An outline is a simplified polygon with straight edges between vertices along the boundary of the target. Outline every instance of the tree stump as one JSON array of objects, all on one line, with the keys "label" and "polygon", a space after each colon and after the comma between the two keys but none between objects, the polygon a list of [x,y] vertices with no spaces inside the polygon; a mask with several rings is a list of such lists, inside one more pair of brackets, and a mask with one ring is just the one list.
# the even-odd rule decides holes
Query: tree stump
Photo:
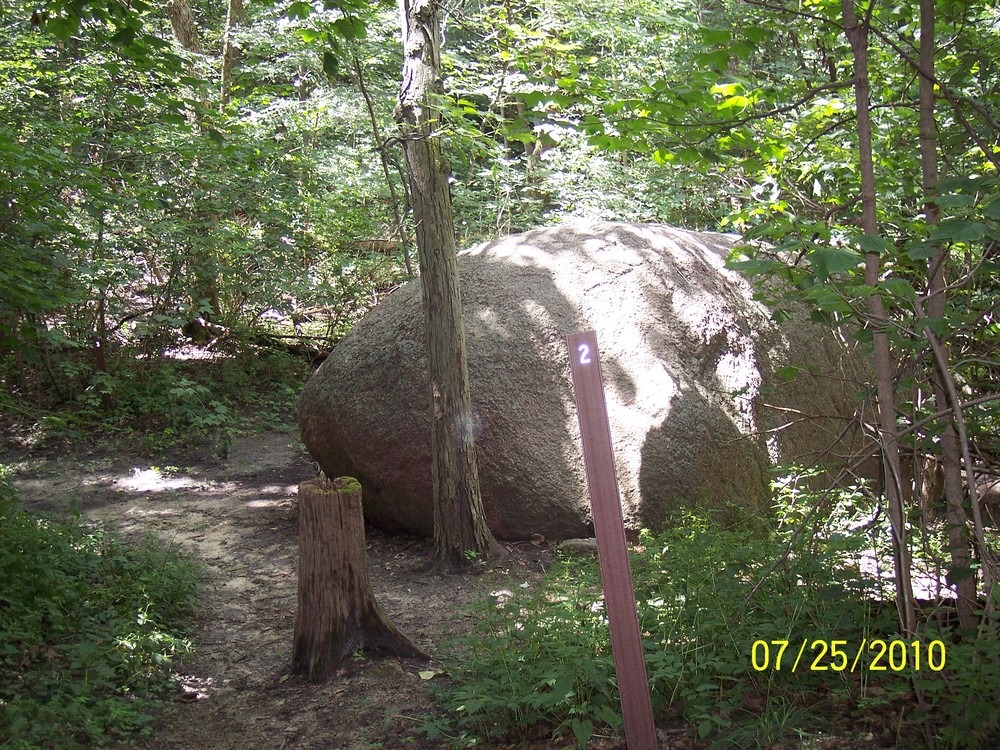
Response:
[{"label": "tree stump", "polygon": [[365,650],[423,659],[429,658],[385,618],[372,593],[367,565],[361,486],[355,478],[343,477],[330,481],[321,478],[299,484],[299,553],[298,606],[293,645],[292,674],[304,675],[311,681],[324,680],[347,655]]}]

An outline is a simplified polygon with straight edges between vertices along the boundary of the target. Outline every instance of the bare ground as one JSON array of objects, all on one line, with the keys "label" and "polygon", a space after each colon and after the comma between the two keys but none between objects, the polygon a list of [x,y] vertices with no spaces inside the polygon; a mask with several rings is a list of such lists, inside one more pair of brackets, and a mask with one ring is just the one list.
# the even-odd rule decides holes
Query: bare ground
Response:
[{"label": "bare ground", "polygon": [[[334,678],[319,685],[288,678],[296,605],[297,577],[297,485],[315,476],[315,467],[292,431],[266,433],[236,440],[227,459],[154,461],[96,450],[67,461],[64,454],[27,459],[15,483],[27,507],[59,512],[74,506],[87,518],[105,523],[129,536],[149,534],[189,551],[204,563],[206,575],[197,634],[197,653],[177,666],[178,688],[174,701],[159,718],[153,735],[135,746],[152,750],[247,750],[251,748],[347,750],[437,747],[417,732],[420,718],[435,711],[426,682],[418,673],[441,665],[394,659],[350,658]],[[432,656],[449,633],[462,628],[465,603],[510,579],[537,578],[548,562],[549,552],[530,545],[509,545],[510,559],[477,575],[429,572],[430,545],[424,540],[394,537],[368,530],[369,567],[376,597],[390,619]]]}]

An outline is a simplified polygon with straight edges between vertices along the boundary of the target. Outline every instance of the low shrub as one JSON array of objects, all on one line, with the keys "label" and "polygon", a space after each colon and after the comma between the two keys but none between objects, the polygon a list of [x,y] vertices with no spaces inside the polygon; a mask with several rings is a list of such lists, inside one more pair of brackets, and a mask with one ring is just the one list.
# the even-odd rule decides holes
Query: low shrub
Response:
[{"label": "low shrub", "polygon": [[151,720],[148,710],[156,696],[171,687],[170,666],[174,657],[192,650],[186,631],[193,621],[200,573],[194,562],[151,541],[134,547],[78,520],[56,520],[23,511],[10,486],[0,479],[0,746],[14,750],[98,748],[142,730]]},{"label": "low shrub", "polygon": [[[724,528],[704,519],[689,516],[659,535],[643,532],[632,552],[631,563],[654,712],[659,724],[684,724],[703,743],[722,747],[772,747],[812,733],[832,732],[842,736],[871,735],[917,747],[932,734],[949,747],[977,747],[989,740],[998,720],[995,707],[1000,691],[996,641],[955,646],[949,635],[921,633],[924,660],[929,641],[943,639],[938,655],[947,649],[947,670],[915,672],[912,652],[905,670],[885,669],[869,670],[878,649],[861,648],[875,639],[899,640],[894,606],[884,601],[884,582],[868,572],[873,533],[888,540],[880,520],[865,527],[858,519],[872,516],[856,494],[809,533],[796,533],[803,519],[770,532]],[[430,738],[451,737],[455,746],[552,738],[584,747],[593,736],[621,736],[620,707],[596,557],[558,556],[542,584],[513,586],[478,604],[470,614],[471,630],[457,636],[445,651],[447,677],[437,688],[443,715],[426,720],[423,730]],[[923,681],[922,701],[915,698],[911,676]]]},{"label": "low shrub", "polygon": [[134,438],[152,453],[193,446],[199,454],[236,434],[285,427],[293,420],[298,395],[311,372],[307,359],[278,352],[266,353],[247,351],[205,359],[115,360],[112,372],[96,372],[89,366],[80,366],[66,373],[67,391],[73,390],[73,398],[41,407],[41,399],[21,400],[8,393],[0,393],[0,410],[23,436],[20,443],[36,448],[58,441],[78,444],[89,439],[120,441]]}]

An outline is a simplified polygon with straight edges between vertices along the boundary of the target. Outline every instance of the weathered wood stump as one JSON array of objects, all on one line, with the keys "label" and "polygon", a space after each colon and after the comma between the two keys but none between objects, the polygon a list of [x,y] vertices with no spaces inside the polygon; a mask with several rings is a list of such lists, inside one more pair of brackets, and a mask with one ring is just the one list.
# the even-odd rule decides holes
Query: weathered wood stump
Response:
[{"label": "weathered wood stump", "polygon": [[319,478],[299,484],[299,549],[298,608],[294,634],[292,674],[303,675],[313,682],[325,679],[346,656],[364,650],[423,659],[429,658],[386,618],[373,595],[367,566],[361,485],[351,477],[342,477],[331,481]]}]

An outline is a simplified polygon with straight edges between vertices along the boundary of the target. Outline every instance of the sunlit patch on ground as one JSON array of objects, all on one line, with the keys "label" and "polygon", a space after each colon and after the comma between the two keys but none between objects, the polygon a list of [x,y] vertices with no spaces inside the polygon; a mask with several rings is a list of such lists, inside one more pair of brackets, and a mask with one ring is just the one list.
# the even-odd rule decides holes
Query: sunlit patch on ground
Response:
[{"label": "sunlit patch on ground", "polygon": [[179,361],[204,360],[215,360],[229,358],[233,355],[227,353],[192,344],[164,350],[161,358]]},{"label": "sunlit patch on ground", "polygon": [[193,675],[185,675],[175,674],[175,678],[177,682],[180,695],[180,700],[184,702],[192,702],[206,699],[217,689],[214,678],[210,677],[200,677]]},{"label": "sunlit patch on ground", "polygon": [[249,508],[272,508],[287,507],[289,504],[288,496],[295,496],[297,493],[297,485],[293,484],[289,485],[268,485],[259,489],[262,495],[273,496],[268,499],[257,499],[248,501],[245,505]]},{"label": "sunlit patch on ground", "polygon": [[209,495],[230,493],[238,489],[237,483],[227,481],[221,482],[186,474],[175,473],[174,470],[157,467],[144,468],[134,467],[128,474],[116,477],[111,483],[114,490],[129,493],[151,493],[181,490],[194,490]]},{"label": "sunlit patch on ground", "polygon": [[146,469],[133,468],[131,474],[118,479],[113,483],[117,489],[136,492],[154,492],[187,488],[196,484],[195,480],[189,477],[165,475],[159,468],[154,467]]}]

